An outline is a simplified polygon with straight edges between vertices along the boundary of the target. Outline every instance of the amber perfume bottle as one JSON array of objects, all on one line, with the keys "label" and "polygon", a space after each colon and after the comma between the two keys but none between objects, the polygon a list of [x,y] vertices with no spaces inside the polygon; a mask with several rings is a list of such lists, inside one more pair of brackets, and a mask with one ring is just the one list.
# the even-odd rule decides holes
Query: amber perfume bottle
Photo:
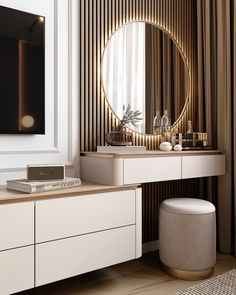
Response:
[{"label": "amber perfume bottle", "polygon": [[187,129],[185,133],[183,135],[183,147],[193,147],[193,133],[192,122],[193,121],[189,120],[187,122]]}]

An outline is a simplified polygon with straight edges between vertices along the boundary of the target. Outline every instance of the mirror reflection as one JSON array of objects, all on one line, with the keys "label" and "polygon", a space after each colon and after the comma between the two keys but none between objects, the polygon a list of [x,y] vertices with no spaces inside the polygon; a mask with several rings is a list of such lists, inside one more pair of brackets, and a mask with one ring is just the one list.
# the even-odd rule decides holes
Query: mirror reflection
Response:
[{"label": "mirror reflection", "polygon": [[170,117],[172,124],[178,119],[183,109],[189,93],[189,74],[181,53],[178,47],[168,34],[156,26],[149,23],[141,22],[133,22],[125,25],[116,31],[109,40],[104,52],[102,62],[102,81],[105,94],[112,109],[120,120],[123,115],[123,106],[131,103],[132,109],[141,111],[143,120],[137,127],[128,126],[135,131],[146,134],[153,134],[153,120],[158,110],[162,116],[164,114],[164,110],[168,110],[168,116]]}]

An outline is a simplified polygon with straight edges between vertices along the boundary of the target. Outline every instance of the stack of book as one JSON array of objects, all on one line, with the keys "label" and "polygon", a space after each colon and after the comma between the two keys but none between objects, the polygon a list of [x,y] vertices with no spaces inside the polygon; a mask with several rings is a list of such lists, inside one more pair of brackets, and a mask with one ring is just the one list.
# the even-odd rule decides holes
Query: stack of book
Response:
[{"label": "stack of book", "polygon": [[33,181],[25,179],[9,180],[7,182],[7,188],[13,190],[19,191],[27,193],[36,193],[48,191],[74,187],[79,186],[81,185],[81,181],[80,178],[72,178],[68,177],[60,180],[55,180],[45,181],[41,180]]},{"label": "stack of book", "polygon": [[48,191],[68,188],[80,186],[81,182],[80,178],[65,177],[65,165],[27,165],[27,179],[23,179],[9,180],[7,182],[7,188],[13,190],[19,191],[27,193],[36,193]]}]

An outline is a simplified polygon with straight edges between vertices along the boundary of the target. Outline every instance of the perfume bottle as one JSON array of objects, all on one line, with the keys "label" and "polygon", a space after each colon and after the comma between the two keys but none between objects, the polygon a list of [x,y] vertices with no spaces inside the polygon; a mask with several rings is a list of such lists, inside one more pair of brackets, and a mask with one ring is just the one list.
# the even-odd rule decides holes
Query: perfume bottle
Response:
[{"label": "perfume bottle", "polygon": [[161,119],[161,133],[162,141],[170,142],[171,140],[171,136],[170,132],[171,128],[171,123],[170,119],[168,115],[168,111],[166,110],[165,109],[164,114]]},{"label": "perfume bottle", "polygon": [[161,128],[162,132],[170,132],[170,128],[171,124],[170,119],[168,116],[168,111],[166,110],[164,110],[164,114],[161,119]]},{"label": "perfume bottle", "polygon": [[157,111],[155,116],[153,120],[153,134],[156,135],[160,135],[161,133],[161,118],[160,113],[161,112]]},{"label": "perfume bottle", "polygon": [[183,145],[186,147],[192,147],[193,145],[193,133],[192,122],[193,121],[189,120],[187,122],[187,129],[185,133],[184,132],[184,136],[183,140],[184,138]]},{"label": "perfume bottle", "polygon": [[187,123],[187,129],[186,134],[190,137],[192,137],[193,131],[192,124],[191,120],[188,120]]}]

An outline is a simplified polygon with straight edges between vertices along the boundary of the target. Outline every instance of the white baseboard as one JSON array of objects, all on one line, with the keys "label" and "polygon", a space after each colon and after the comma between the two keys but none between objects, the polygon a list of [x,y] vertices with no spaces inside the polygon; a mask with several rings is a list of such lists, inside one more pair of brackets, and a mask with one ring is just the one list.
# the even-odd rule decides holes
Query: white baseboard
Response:
[{"label": "white baseboard", "polygon": [[153,241],[147,242],[142,244],[142,252],[143,254],[146,253],[154,251],[159,250],[159,240],[155,240]]}]

